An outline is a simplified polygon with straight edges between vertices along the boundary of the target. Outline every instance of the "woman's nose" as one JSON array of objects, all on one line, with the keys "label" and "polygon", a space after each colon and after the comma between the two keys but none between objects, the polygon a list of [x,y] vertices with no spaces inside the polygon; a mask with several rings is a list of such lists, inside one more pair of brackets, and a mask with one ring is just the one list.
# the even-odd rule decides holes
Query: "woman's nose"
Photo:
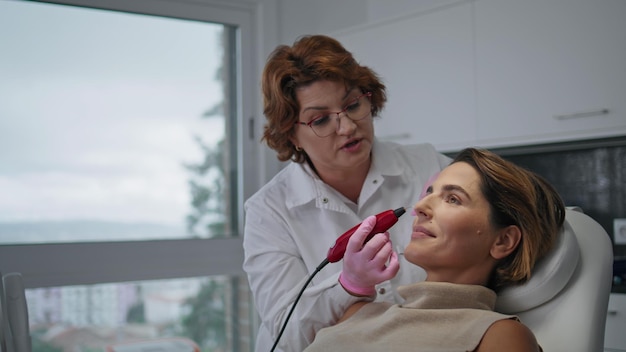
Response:
[{"label": "woman's nose", "polygon": [[338,135],[351,135],[354,131],[355,130],[357,125],[356,122],[349,118],[345,113],[341,112],[336,114],[336,119],[337,127],[336,125]]},{"label": "woman's nose", "polygon": [[426,195],[416,203],[413,207],[412,213],[417,217],[421,217],[428,218],[432,215],[432,210],[429,205],[428,203],[429,199],[429,195]]}]

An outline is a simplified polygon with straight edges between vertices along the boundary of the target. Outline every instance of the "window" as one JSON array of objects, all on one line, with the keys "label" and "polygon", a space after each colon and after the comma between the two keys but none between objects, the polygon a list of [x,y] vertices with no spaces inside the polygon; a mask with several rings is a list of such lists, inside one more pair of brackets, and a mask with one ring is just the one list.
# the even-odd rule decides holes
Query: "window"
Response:
[{"label": "window", "polygon": [[[252,332],[248,288],[241,267],[243,255],[241,247],[242,202],[251,188],[242,176],[255,169],[248,123],[244,119],[251,111],[254,84],[250,84],[252,10],[244,5],[232,6],[170,1],[102,2],[75,0],[70,3],[87,7],[14,0],[0,2],[0,78],[0,151],[3,161],[0,172],[0,269],[4,273],[15,271],[24,274],[35,351],[50,348],[99,351],[112,344],[131,340],[176,337],[190,338],[205,351],[222,350],[242,351],[251,349]],[[199,306],[207,309],[213,325],[194,332]]]},{"label": "window", "polygon": [[46,4],[10,1],[2,3],[4,33],[2,81],[0,91],[4,101],[0,106],[1,125],[0,143],[4,161],[0,167],[0,243],[66,242],[224,236],[232,228],[228,198],[229,142],[226,127],[228,101],[227,82],[232,80],[224,56],[229,50],[232,27],[220,24]]}]

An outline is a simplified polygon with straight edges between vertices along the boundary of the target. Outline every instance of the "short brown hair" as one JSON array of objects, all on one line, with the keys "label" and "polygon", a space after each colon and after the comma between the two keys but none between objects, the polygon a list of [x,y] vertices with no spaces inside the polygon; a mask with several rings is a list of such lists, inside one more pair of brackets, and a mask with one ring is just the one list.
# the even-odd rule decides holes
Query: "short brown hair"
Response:
[{"label": "short brown hair", "polygon": [[481,191],[490,205],[490,222],[496,228],[503,228],[510,225],[515,225],[519,227],[522,234],[520,243],[514,252],[498,264],[488,286],[495,289],[527,281],[537,260],[544,256],[553,246],[562,228],[565,217],[565,208],[562,200],[555,188],[539,175],[514,164],[489,151],[472,148],[468,148],[461,151],[452,162],[465,162],[469,164],[479,173],[481,181]]},{"label": "short brown hair", "polygon": [[264,102],[264,114],[267,119],[262,139],[268,146],[277,152],[277,158],[281,161],[292,160],[301,164],[307,159],[303,151],[297,151],[289,139],[294,135],[295,123],[298,118],[299,106],[295,92],[298,87],[305,86],[320,80],[330,80],[344,83],[347,87],[360,89],[363,93],[371,91],[372,115],[376,116],[382,109],[386,101],[385,87],[375,72],[367,67],[361,66],[345,48],[336,40],[330,37],[321,35],[310,35],[299,38],[292,46],[280,45],[270,54],[262,74],[262,87]]}]

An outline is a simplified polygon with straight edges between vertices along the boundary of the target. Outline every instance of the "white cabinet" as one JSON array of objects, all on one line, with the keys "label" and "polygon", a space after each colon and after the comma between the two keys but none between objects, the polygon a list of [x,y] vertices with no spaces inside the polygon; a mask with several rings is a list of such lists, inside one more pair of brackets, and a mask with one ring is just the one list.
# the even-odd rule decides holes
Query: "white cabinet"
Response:
[{"label": "white cabinet", "polygon": [[340,40],[360,62],[378,72],[388,88],[389,102],[380,119],[375,124],[378,137],[395,139],[402,143],[431,142],[441,151],[450,151],[473,145],[492,148],[626,135],[626,0],[478,0],[451,3],[430,10],[407,14],[394,19],[384,18],[377,22],[371,21],[330,34]]},{"label": "white cabinet", "polygon": [[608,311],[606,324],[604,345],[605,347],[605,351],[626,351],[626,294],[611,293],[609,300]]},{"label": "white cabinet", "polygon": [[380,75],[387,88],[388,102],[379,119],[375,120],[376,135],[381,138],[394,140],[403,143],[432,143],[441,150],[454,150],[475,142],[474,97],[472,17],[472,2],[467,2],[423,12],[408,14],[401,18],[368,24],[332,34],[350,51],[361,64],[372,68]]},{"label": "white cabinet", "polygon": [[476,71],[476,109],[477,139],[482,146],[514,145],[622,135],[626,133],[626,0],[477,0],[475,5]]}]

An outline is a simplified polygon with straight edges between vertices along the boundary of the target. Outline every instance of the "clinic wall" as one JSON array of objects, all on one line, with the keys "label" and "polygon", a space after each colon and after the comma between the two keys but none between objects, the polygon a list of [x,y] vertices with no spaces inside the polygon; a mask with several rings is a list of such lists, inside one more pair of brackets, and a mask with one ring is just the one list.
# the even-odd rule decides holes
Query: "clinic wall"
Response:
[{"label": "clinic wall", "polygon": [[315,33],[329,34],[339,39],[362,64],[372,67],[387,85],[389,100],[376,127],[378,137],[405,143],[431,142],[440,151],[453,151],[471,144],[492,148],[519,145],[547,143],[626,135],[626,43],[620,33],[625,30],[626,2],[611,0],[534,0],[521,2],[513,0],[419,1],[369,1],[341,0],[331,4],[323,0],[313,2],[295,1],[279,1],[279,42],[290,43],[302,34]]},{"label": "clinic wall", "polygon": [[348,28],[353,28],[405,16],[409,16],[423,12],[443,7],[451,4],[468,2],[468,0],[378,0],[318,0],[314,1],[304,0],[276,0],[279,13],[280,29],[279,42],[288,44],[292,42],[299,36],[309,34],[332,34]]}]

